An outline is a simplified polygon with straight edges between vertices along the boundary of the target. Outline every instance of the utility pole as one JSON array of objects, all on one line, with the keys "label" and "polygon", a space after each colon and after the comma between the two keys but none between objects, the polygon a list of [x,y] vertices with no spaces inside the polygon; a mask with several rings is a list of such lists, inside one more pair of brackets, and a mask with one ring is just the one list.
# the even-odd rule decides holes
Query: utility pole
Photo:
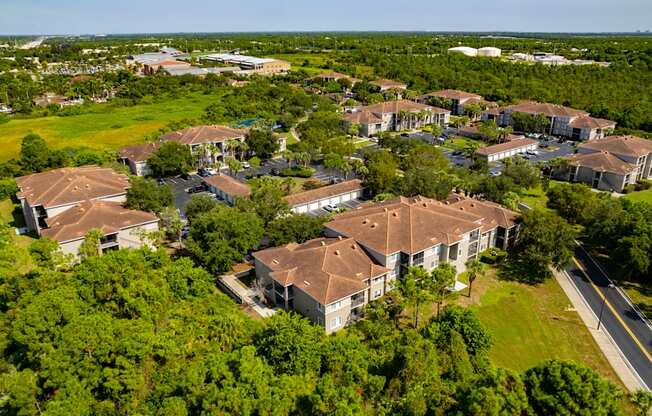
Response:
[{"label": "utility pole", "polygon": [[[600,330],[602,317],[603,315],[604,309],[606,302],[606,294],[603,294],[603,301],[600,310],[598,324],[597,326],[597,330]],[[607,289],[611,289],[615,287],[616,286],[612,283],[610,283],[607,287]]]}]

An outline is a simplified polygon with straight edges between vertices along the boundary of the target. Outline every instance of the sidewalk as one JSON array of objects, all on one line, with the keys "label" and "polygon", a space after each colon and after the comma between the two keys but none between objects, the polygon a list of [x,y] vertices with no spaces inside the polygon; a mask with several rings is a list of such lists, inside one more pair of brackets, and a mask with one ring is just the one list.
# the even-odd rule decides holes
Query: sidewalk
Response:
[{"label": "sidewalk", "polygon": [[602,330],[597,330],[597,317],[588,305],[573,283],[565,272],[553,270],[555,278],[564,291],[601,350],[620,379],[625,386],[630,392],[646,388],[629,364],[617,346],[608,333]]},{"label": "sidewalk", "polygon": [[243,304],[251,306],[254,311],[264,318],[272,316],[276,311],[273,309],[267,307],[257,300],[254,291],[246,287],[233,275],[223,275],[218,278],[221,282],[239,298]]}]

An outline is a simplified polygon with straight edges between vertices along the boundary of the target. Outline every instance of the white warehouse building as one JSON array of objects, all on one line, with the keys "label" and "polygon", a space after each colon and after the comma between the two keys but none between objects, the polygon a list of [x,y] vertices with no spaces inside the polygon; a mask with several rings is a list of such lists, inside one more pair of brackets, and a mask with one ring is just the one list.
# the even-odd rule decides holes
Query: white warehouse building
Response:
[{"label": "white warehouse building", "polygon": [[457,47],[449,48],[448,51],[450,53],[461,53],[467,56],[474,57],[478,55],[478,50],[474,48],[463,46],[459,46]]},{"label": "white warehouse building", "polygon": [[477,50],[477,56],[486,57],[500,57],[501,55],[501,49],[494,47],[483,47]]}]

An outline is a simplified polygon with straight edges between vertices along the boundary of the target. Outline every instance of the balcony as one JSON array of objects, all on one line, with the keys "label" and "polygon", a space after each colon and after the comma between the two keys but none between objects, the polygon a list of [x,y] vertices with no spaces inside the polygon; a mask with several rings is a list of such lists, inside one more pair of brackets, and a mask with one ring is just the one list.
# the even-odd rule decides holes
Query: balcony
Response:
[{"label": "balcony", "polygon": [[358,295],[351,297],[351,308],[355,308],[360,306],[364,304],[365,302],[365,298],[364,294],[359,294],[361,295]]}]

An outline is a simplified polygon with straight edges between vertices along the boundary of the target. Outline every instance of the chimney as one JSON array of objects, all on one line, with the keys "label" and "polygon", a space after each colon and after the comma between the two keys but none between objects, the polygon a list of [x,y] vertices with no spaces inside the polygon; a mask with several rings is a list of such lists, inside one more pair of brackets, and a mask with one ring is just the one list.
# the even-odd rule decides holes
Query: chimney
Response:
[{"label": "chimney", "polygon": [[338,256],[340,255],[340,251],[339,250],[335,250],[334,253],[337,257]]},{"label": "chimney", "polygon": [[325,246],[326,244],[326,242],[322,240],[321,242],[321,246]]}]

